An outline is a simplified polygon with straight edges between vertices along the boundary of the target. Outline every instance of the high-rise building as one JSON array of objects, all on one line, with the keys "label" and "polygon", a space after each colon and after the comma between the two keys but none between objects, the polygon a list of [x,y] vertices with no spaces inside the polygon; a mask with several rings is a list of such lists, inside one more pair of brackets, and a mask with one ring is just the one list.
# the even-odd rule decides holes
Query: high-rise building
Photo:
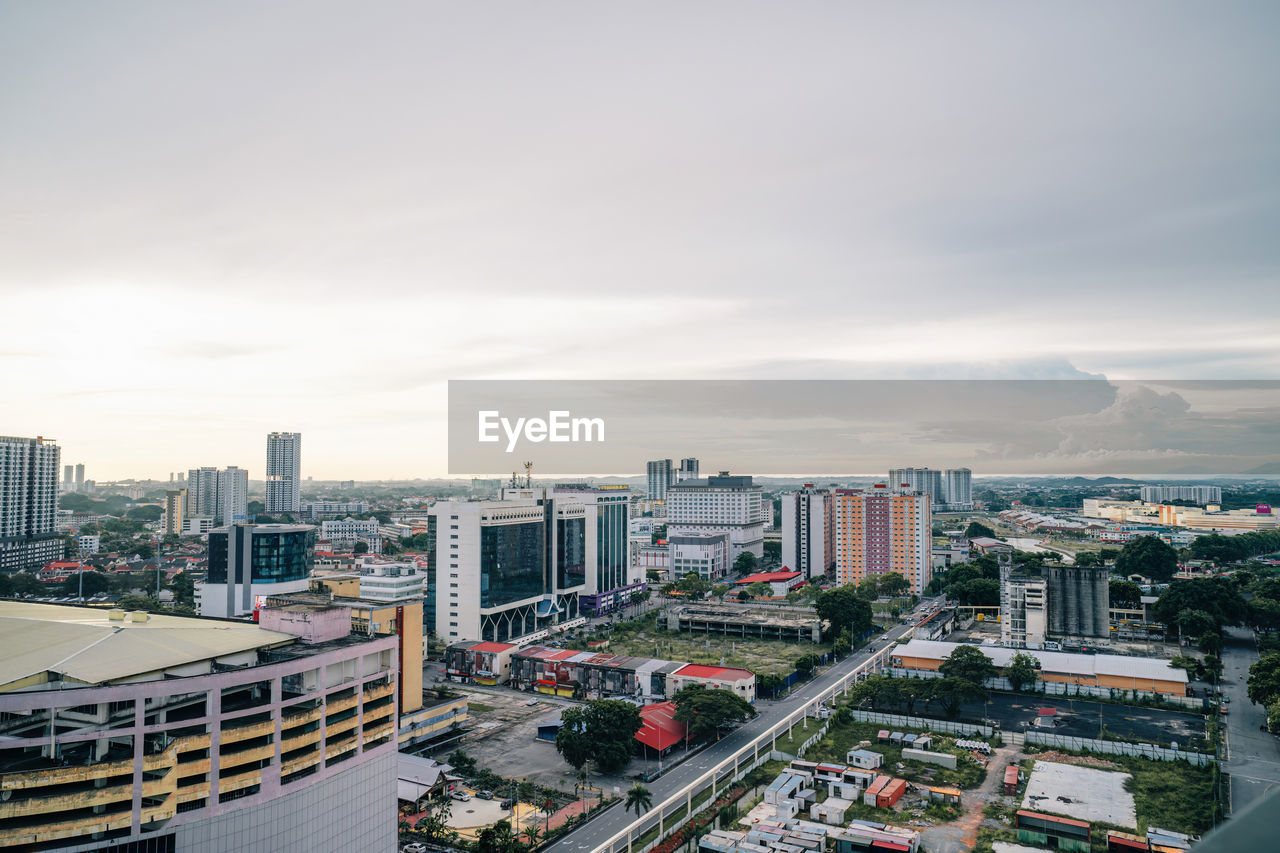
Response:
[{"label": "high-rise building", "polygon": [[914,491],[929,495],[934,504],[940,504],[944,502],[944,490],[941,470],[927,468],[902,468],[890,470],[887,484],[889,488],[904,491]]},{"label": "high-rise building", "polygon": [[1142,501],[1150,503],[1158,503],[1174,500],[1188,501],[1203,505],[1208,504],[1220,504],[1222,500],[1222,490],[1220,486],[1198,485],[1143,485],[1140,490],[1140,496]]},{"label": "high-rise building", "polygon": [[682,459],[681,458],[679,467],[676,473],[676,482],[681,482],[691,479],[698,479],[699,475],[699,460],[691,457]]},{"label": "high-rise building", "polygon": [[932,548],[932,503],[929,496],[912,490],[890,489],[881,483],[869,491],[840,489],[835,491],[836,557],[836,582],[840,585],[859,582],[869,576],[897,573],[906,577],[913,592],[922,595],[931,578]]},{"label": "high-rise building", "polygon": [[[0,772],[5,794],[0,809],[0,850],[237,853],[396,849],[398,637],[353,635],[350,621],[327,620],[324,632],[309,639],[257,626],[169,615],[2,600],[0,622],[8,632],[0,650],[0,719],[4,719],[5,749],[0,750]],[[30,642],[9,640],[19,630]]]},{"label": "high-rise building", "polygon": [[75,476],[76,492],[83,492],[85,484],[85,466],[82,462],[75,465]]},{"label": "high-rise building", "polygon": [[248,518],[247,510],[248,498],[248,472],[233,465],[221,470],[214,467],[191,469],[188,473],[185,506],[186,518],[210,518],[216,527],[246,522]]},{"label": "high-rise building", "polygon": [[186,489],[177,489],[175,490],[166,490],[164,502],[163,531],[165,535],[181,535],[183,527],[183,521],[187,516],[185,511]]},{"label": "high-rise building", "polygon": [[55,529],[58,494],[58,475],[60,448],[50,440],[39,438],[0,437],[0,570],[14,570],[41,567],[47,562],[61,559],[64,551],[62,537]]},{"label": "high-rise building", "polygon": [[197,608],[201,616],[236,617],[252,614],[259,596],[306,591],[315,556],[316,529],[308,525],[273,524],[238,524],[211,530],[209,534],[209,565],[206,583],[197,586]]},{"label": "high-rise building", "polygon": [[726,471],[716,476],[689,480],[669,486],[666,503],[668,536],[728,533],[731,551],[730,558],[735,561],[742,552],[750,552],[757,558],[762,557],[764,533],[762,487],[754,484],[751,476],[731,475]]},{"label": "high-rise building", "polygon": [[783,566],[802,573],[803,577],[810,579],[823,576],[835,562],[834,494],[830,489],[817,488],[807,482],[799,492],[781,495],[781,554]]},{"label": "high-rise building", "polygon": [[972,471],[968,468],[945,469],[943,480],[943,501],[949,511],[966,511],[973,509],[972,490]]},{"label": "high-rise building", "polygon": [[1082,567],[1071,565],[1046,565],[1044,569],[1047,581],[1048,631],[1052,636],[1110,637],[1109,608],[1109,570],[1104,567]]},{"label": "high-rise building", "polygon": [[301,508],[300,483],[301,433],[273,432],[268,435],[267,444],[266,489],[266,508],[268,513],[299,513]]},{"label": "high-rise building", "polygon": [[1014,569],[1007,555],[1003,555],[1000,568],[1001,639],[1005,646],[1041,648],[1047,633],[1047,585],[1044,579],[1023,574]]},{"label": "high-rise building", "polygon": [[438,502],[430,508],[427,596],[429,606],[434,596],[434,630],[446,643],[464,640],[510,641],[592,612],[604,612],[625,605],[632,595],[645,589],[643,582],[630,577],[627,491],[578,487],[517,487],[504,489],[502,501]]},{"label": "high-rise building", "polygon": [[647,462],[647,499],[652,500],[665,500],[667,491],[674,479],[673,464],[671,459],[661,459]]},{"label": "high-rise building", "polygon": [[63,490],[69,492],[74,489],[74,467],[71,465],[65,465],[63,469]]}]

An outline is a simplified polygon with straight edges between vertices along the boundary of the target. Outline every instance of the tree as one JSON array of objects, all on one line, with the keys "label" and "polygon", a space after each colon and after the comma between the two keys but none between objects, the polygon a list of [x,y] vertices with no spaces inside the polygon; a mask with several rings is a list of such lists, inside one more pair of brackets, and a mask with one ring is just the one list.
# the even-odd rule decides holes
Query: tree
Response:
[{"label": "tree", "polygon": [[959,584],[955,584],[948,588],[948,597],[954,597],[963,605],[993,607],[999,605],[1000,597],[1000,589],[998,581],[985,578],[978,578]]},{"label": "tree", "polygon": [[525,827],[520,833],[526,840],[526,843],[529,849],[535,848],[537,841],[542,837],[542,831],[535,822]]},{"label": "tree", "polygon": [[763,544],[764,559],[772,561],[777,561],[781,559],[782,546],[780,541],[766,541]]},{"label": "tree", "polygon": [[872,629],[872,610],[869,602],[859,596],[852,585],[847,584],[840,587],[820,593],[815,600],[814,608],[819,618],[827,623],[825,634],[837,636],[844,630],[848,630],[853,638],[860,637]]},{"label": "tree", "polygon": [[448,794],[442,791],[430,796],[427,802],[427,808],[423,817],[418,820],[415,827],[417,831],[425,835],[428,839],[434,841],[448,838],[455,833],[448,825],[448,821],[451,815],[451,800]]},{"label": "tree", "polygon": [[517,843],[512,831],[510,821],[502,820],[480,831],[477,836],[477,853],[511,853],[515,848]]},{"label": "tree", "polygon": [[600,773],[609,774],[616,772],[629,762],[634,750],[634,736],[643,724],[637,705],[618,700],[603,699],[567,709],[562,715],[562,724],[555,741],[557,751],[575,768],[584,768],[588,760],[594,760]]},{"label": "tree", "polygon": [[881,576],[880,583],[880,594],[890,596],[900,595],[906,592],[910,589],[910,584],[904,575],[897,573],[891,573]]},{"label": "tree", "polygon": [[998,671],[991,659],[976,647],[969,645],[959,645],[954,649],[949,657],[941,663],[939,669],[946,677],[966,680],[976,685],[983,685],[988,678],[998,676]]},{"label": "tree", "polygon": [[710,591],[713,596],[723,602],[724,597],[731,591],[731,586],[721,583],[713,585]]},{"label": "tree", "polygon": [[652,795],[648,788],[637,781],[627,792],[625,803],[625,811],[630,812],[634,809],[635,813],[638,817],[650,808],[652,803]]},{"label": "tree", "polygon": [[169,583],[169,588],[173,591],[176,603],[181,604],[194,604],[194,582],[190,575],[184,572],[177,572]]},{"label": "tree", "polygon": [[1252,702],[1267,707],[1280,699],[1280,652],[1269,652],[1264,654],[1250,667],[1247,688],[1248,697]]},{"label": "tree", "polygon": [[1267,723],[1268,731],[1274,734],[1280,734],[1280,700],[1275,700],[1267,706]]},{"label": "tree", "polygon": [[814,671],[820,663],[820,657],[814,654],[807,654],[797,658],[794,664],[797,674],[803,679],[807,680],[812,677]]},{"label": "tree", "polygon": [[367,554],[369,550],[369,546],[367,542],[363,540],[355,541],[353,548],[353,555],[360,555]]},{"label": "tree", "polygon": [[852,647],[849,638],[843,635],[835,640],[832,650],[836,657],[842,659],[852,652]]},{"label": "tree", "polygon": [[986,691],[978,684],[965,678],[947,677],[933,680],[931,700],[938,702],[945,714],[949,717],[954,717],[958,715],[960,706],[967,702],[982,701],[986,696]]},{"label": "tree", "polygon": [[164,511],[162,507],[155,505],[143,505],[128,510],[125,514],[127,518],[145,522],[153,522],[158,521],[164,516]]},{"label": "tree", "polygon": [[[1137,584],[1127,580],[1121,580],[1111,579],[1109,583],[1109,594],[1110,604],[1113,608],[1136,609],[1141,605],[1142,588]],[[1081,565],[1078,556],[1076,565]]]},{"label": "tree", "polygon": [[62,594],[70,596],[77,596],[81,594],[81,584],[83,580],[83,596],[87,598],[108,591],[111,585],[109,577],[95,571],[85,571],[67,578],[62,585]]},{"label": "tree", "polygon": [[744,551],[734,560],[734,569],[739,572],[750,572],[757,566],[757,559],[753,553],[749,551]]},{"label": "tree", "polygon": [[1125,544],[1116,561],[1116,572],[1124,576],[1141,575],[1162,583],[1170,581],[1178,568],[1177,553],[1171,546],[1154,536],[1144,536],[1132,540]]},{"label": "tree", "polygon": [[1020,652],[1015,654],[1010,663],[1005,669],[1005,675],[1015,691],[1020,691],[1025,684],[1034,684],[1037,679],[1041,661],[1029,654]]},{"label": "tree", "polygon": [[[1075,565],[1082,568],[1089,567],[1098,567],[1105,564],[1099,552],[1083,551],[1075,555]],[[1115,600],[1113,592],[1112,598],[1113,604]]]},{"label": "tree", "polygon": [[[1178,624],[1183,610],[1204,611],[1214,623],[1237,625],[1247,616],[1248,608],[1235,585],[1225,578],[1195,578],[1174,581],[1160,596],[1153,610],[1154,618],[1168,627]],[[1189,629],[1183,627],[1184,633]]]},{"label": "tree", "polygon": [[138,557],[143,560],[148,560],[154,558],[154,550],[151,544],[147,542],[143,542],[134,546],[128,553]]},{"label": "tree", "polygon": [[995,538],[995,531],[990,527],[977,521],[970,521],[964,532],[964,536],[969,539],[981,537]]},{"label": "tree", "polygon": [[746,585],[746,591],[754,598],[768,598],[773,596],[773,588],[769,583],[759,581]]},{"label": "tree", "polygon": [[47,587],[33,575],[25,572],[17,572],[10,576],[11,585],[13,594],[19,596],[36,596],[48,594]]},{"label": "tree", "polygon": [[1210,656],[1216,657],[1220,657],[1224,644],[1223,637],[1219,631],[1216,630],[1203,633],[1197,638],[1197,644],[1201,651]]},{"label": "tree", "polygon": [[448,759],[448,763],[462,776],[469,777],[475,773],[477,768],[477,764],[476,760],[464,751],[458,748]]},{"label": "tree", "polygon": [[676,709],[674,719],[687,725],[689,738],[696,742],[710,739],[713,735],[718,738],[723,727],[748,720],[756,714],[751,704],[733,691],[707,688],[695,684],[682,689],[675,696]]},{"label": "tree", "polygon": [[1183,634],[1190,636],[1199,636],[1219,630],[1213,616],[1204,610],[1185,608],[1176,615],[1174,622]]}]

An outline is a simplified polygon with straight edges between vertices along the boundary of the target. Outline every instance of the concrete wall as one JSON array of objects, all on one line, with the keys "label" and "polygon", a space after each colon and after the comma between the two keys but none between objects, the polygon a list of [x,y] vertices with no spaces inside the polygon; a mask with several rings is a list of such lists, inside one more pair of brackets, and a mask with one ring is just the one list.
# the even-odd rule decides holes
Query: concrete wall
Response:
[{"label": "concrete wall", "polygon": [[177,849],[190,853],[257,853],[268,850],[274,853],[314,853],[321,850],[349,850],[394,851],[397,845],[397,802],[396,797],[397,753],[391,752],[297,792],[251,807],[235,811],[177,828]]}]

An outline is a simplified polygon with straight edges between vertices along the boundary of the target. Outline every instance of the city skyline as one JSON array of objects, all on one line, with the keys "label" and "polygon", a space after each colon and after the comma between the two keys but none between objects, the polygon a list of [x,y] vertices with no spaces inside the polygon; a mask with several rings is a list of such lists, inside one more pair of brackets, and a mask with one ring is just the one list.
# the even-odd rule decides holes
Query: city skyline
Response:
[{"label": "city skyline", "polygon": [[779,16],[768,3],[575,9],[572,26],[539,10],[377,3],[355,21],[340,4],[309,4],[304,23],[284,8],[161,7],[130,2],[63,13],[44,4],[8,5],[0,38],[3,180],[0,296],[15,317],[59,316],[10,327],[0,350],[7,433],[53,436],[100,479],[183,470],[196,460],[260,471],[259,435],[283,425],[308,435],[308,472],[320,477],[442,474],[446,380],[462,378],[657,378],[1280,377],[1277,274],[1280,104],[1268,95],[1280,9],[1253,3],[1243,15],[1190,6],[932,8],[928,28],[915,10],[820,3]]}]

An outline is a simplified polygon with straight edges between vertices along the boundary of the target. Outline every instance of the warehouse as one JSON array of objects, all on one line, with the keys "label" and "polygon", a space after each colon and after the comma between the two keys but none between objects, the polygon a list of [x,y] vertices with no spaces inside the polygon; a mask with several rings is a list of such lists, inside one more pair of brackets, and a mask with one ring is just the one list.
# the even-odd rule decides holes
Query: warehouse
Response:
[{"label": "warehouse", "polygon": [[[1032,655],[1040,661],[1040,677],[1041,681],[1169,695],[1185,696],[1187,683],[1186,671],[1173,667],[1168,660],[1101,654],[1096,655],[1035,651]],[[895,676],[929,676],[938,674],[940,665],[961,644],[938,641],[913,640],[896,648],[891,656]],[[1020,650],[994,646],[983,646],[979,649],[998,667],[1006,667]]]}]

